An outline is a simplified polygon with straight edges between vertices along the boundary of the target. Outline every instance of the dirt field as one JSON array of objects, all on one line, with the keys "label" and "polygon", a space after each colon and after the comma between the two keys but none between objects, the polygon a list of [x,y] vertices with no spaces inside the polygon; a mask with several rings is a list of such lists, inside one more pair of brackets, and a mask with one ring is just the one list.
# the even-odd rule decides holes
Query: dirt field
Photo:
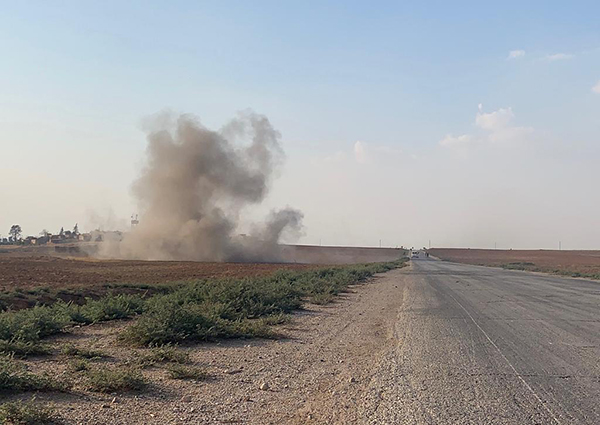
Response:
[{"label": "dirt field", "polygon": [[54,287],[87,287],[105,284],[116,283],[156,284],[207,278],[219,278],[264,275],[280,269],[302,269],[315,267],[310,265],[292,264],[222,263],[148,261],[125,261],[115,260],[105,261],[85,259],[69,259],[53,257],[16,257],[4,258],[0,257],[0,290],[8,290],[16,288],[32,288],[41,286]]},{"label": "dirt field", "polygon": [[19,248],[7,247],[0,252],[0,308],[20,309],[33,306],[37,303],[49,303],[59,299],[67,301],[83,302],[87,296],[98,297],[110,290],[114,293],[125,293],[154,292],[158,290],[157,285],[161,285],[200,279],[237,277],[267,275],[279,270],[301,270],[324,265],[392,261],[398,259],[404,251],[386,248],[319,247],[290,245],[285,247],[284,255],[287,263],[219,263],[197,262],[98,260],[84,256],[81,250],[61,246],[57,253],[52,246]]},{"label": "dirt field", "polygon": [[[70,359],[62,355],[33,357],[26,362],[30,371],[37,373],[50,373],[58,378],[75,377],[75,388],[69,393],[40,392],[36,394],[36,402],[52,404],[66,424],[211,424],[237,423],[260,424],[290,424],[359,423],[371,372],[383,351],[395,344],[393,324],[402,301],[404,287],[395,279],[384,279],[387,274],[351,288],[333,303],[325,306],[308,305],[304,311],[294,314],[292,321],[276,328],[282,338],[274,340],[225,340],[215,343],[185,345],[177,348],[191,355],[192,367],[205,368],[210,378],[201,382],[171,379],[164,364],[145,368],[143,374],[152,384],[144,391],[119,391],[108,395],[87,390],[80,372],[72,372]],[[70,344],[103,352],[107,357],[90,361],[90,367],[108,368],[136,360],[149,353],[150,349],[130,349],[117,342],[117,334],[131,323],[125,320],[74,328],[69,333],[45,340],[58,348]],[[5,394],[5,401],[28,400],[31,394]],[[388,272],[392,276],[399,276],[397,271]]]},{"label": "dirt field", "polygon": [[430,249],[430,254],[443,260],[469,264],[500,267],[511,269],[534,271],[553,273],[577,277],[584,277],[600,279],[600,251],[561,251],[539,250],[492,250],[470,249]]}]

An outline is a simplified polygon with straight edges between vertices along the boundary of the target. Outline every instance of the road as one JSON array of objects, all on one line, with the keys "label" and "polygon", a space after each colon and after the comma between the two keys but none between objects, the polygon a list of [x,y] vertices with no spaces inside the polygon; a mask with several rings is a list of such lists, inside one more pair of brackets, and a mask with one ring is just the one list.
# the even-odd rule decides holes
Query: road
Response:
[{"label": "road", "polygon": [[396,279],[403,287],[403,298],[394,327],[394,344],[382,355],[373,371],[363,402],[359,407],[365,423],[398,424],[444,423],[509,424],[600,424],[600,282],[450,263],[429,259],[415,259],[410,269],[390,273],[385,279]]}]

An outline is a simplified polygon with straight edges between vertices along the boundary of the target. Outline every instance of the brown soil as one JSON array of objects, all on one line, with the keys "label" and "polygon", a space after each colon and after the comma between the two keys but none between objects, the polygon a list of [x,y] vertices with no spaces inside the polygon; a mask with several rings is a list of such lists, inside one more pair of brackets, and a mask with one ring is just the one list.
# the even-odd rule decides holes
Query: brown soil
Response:
[{"label": "brown soil", "polygon": [[[393,325],[403,300],[402,270],[394,270],[381,277],[375,277],[365,284],[352,287],[332,304],[325,306],[309,306],[302,312],[294,315],[290,323],[276,327],[282,338],[277,340],[233,340],[179,347],[190,354],[194,367],[204,367],[210,375],[207,381],[173,380],[162,365],[143,370],[144,377],[150,381],[149,389],[139,392],[122,392],[103,394],[87,390],[85,373],[69,371],[70,359],[60,355],[36,357],[23,361],[33,373],[49,373],[60,379],[65,378],[74,381],[75,385],[70,393],[37,393],[35,402],[52,404],[66,424],[200,424],[209,423],[290,424],[358,423],[361,414],[357,406],[363,404],[370,377],[382,352],[396,344]],[[131,321],[116,321],[71,329],[70,334],[47,339],[57,350],[66,343],[102,351],[110,357],[90,362],[92,368],[121,367],[147,353],[148,349],[127,348],[117,343],[117,335]],[[31,399],[31,393],[19,394],[4,394],[6,401]]]},{"label": "brown soil", "polygon": [[7,290],[17,288],[28,288],[41,286],[54,287],[64,287],[83,286],[87,287],[109,283],[140,283],[153,284],[209,278],[220,278],[265,275],[280,269],[305,269],[315,266],[295,264],[227,263],[179,262],[155,261],[94,260],[88,259],[69,259],[54,257],[8,257],[4,258],[0,256],[0,290]]},{"label": "brown soil", "polygon": [[399,258],[405,251],[389,248],[331,247],[286,245],[282,250],[286,263],[223,263],[167,261],[100,260],[87,257],[82,247],[90,248],[93,244],[71,244],[58,246],[23,247],[5,246],[0,249],[0,309],[20,309],[30,307],[37,303],[48,304],[60,299],[80,303],[87,297],[97,298],[107,293],[154,293],[161,290],[157,285],[173,284],[184,281],[213,278],[226,278],[267,275],[279,270],[302,270],[324,265],[392,261]]},{"label": "brown soil", "polygon": [[291,264],[178,262],[150,261],[96,260],[81,258],[66,258],[47,256],[40,257],[30,256],[0,256],[0,308],[20,309],[31,307],[37,303],[48,304],[58,299],[80,303],[84,302],[86,297],[98,298],[110,291],[114,293],[134,293],[151,294],[159,291],[161,286],[198,279],[239,277],[267,275],[279,270],[298,270],[317,267],[313,265]]},{"label": "brown soil", "polygon": [[539,250],[493,250],[471,249],[444,249],[436,248],[429,251],[433,255],[443,260],[461,263],[517,269],[554,273],[580,277],[600,278],[600,251],[561,251]]}]

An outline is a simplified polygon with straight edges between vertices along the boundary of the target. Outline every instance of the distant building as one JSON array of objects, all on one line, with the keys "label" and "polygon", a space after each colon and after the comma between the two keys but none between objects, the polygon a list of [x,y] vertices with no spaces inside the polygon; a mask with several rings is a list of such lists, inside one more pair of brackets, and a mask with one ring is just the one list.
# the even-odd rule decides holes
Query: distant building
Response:
[{"label": "distant building", "polygon": [[28,236],[23,240],[23,244],[26,245],[36,245],[37,241],[37,238],[33,236]]},{"label": "distant building", "polygon": [[50,239],[50,242],[53,243],[64,243],[65,239],[65,236],[62,234],[58,234],[60,235],[52,235]]},{"label": "distant building", "polygon": [[82,233],[78,235],[78,240],[81,241],[88,242],[92,240],[92,235],[89,233]]}]

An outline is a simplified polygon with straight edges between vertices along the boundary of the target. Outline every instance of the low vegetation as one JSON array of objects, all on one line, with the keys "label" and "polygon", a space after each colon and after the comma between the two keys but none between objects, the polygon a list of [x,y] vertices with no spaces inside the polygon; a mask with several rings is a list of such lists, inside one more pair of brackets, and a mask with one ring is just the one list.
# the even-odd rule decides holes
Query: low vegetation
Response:
[{"label": "low vegetation", "polygon": [[564,276],[578,278],[584,278],[591,279],[600,280],[600,273],[589,273],[577,271],[566,269],[558,269],[546,267],[538,267],[535,263],[529,262],[510,262],[512,263],[502,264],[501,267],[508,270],[515,270],[535,272],[549,273]]},{"label": "low vegetation", "polygon": [[[203,280],[163,286],[149,294],[110,294],[98,299],[87,298],[83,304],[59,300],[49,305],[39,305],[21,310],[0,312],[0,394],[45,391],[67,392],[72,389],[109,394],[145,390],[149,384],[143,373],[150,374],[145,368],[155,367],[171,379],[195,381],[203,381],[210,378],[207,368],[193,364],[187,351],[177,344],[221,338],[249,337],[275,338],[274,326],[288,321],[292,312],[302,308],[306,303],[327,304],[351,285],[361,283],[373,275],[404,265],[402,260],[397,262],[333,267],[301,270],[283,270],[268,276]],[[119,334],[119,341],[125,345],[143,348],[134,350],[138,354],[129,361],[116,363],[93,361],[108,357],[104,352],[69,343],[63,346],[49,345],[42,340],[67,331],[75,325],[85,325],[107,321],[134,318]],[[49,407],[31,401],[0,404],[0,423],[15,424],[60,424],[60,420]],[[39,355],[48,355],[54,352],[69,380],[30,371],[25,361],[16,359]],[[45,296],[47,291],[42,291],[35,295]]]},{"label": "low vegetation", "polygon": [[12,356],[0,357],[0,391],[18,392],[29,391],[52,391],[65,392],[70,389],[70,384],[66,382],[47,375],[39,375],[31,373],[27,370],[26,366],[14,360]]},{"label": "low vegetation", "polygon": [[512,270],[528,270],[533,267],[535,267],[535,264],[530,262],[512,262],[501,266],[505,269]]},{"label": "low vegetation", "polygon": [[99,368],[91,369],[86,372],[87,378],[87,388],[92,391],[104,393],[108,393],[130,391],[139,391],[145,389],[148,383],[141,373],[139,369],[128,367],[122,368],[112,367],[110,368]]},{"label": "low vegetation", "polygon": [[89,299],[82,305],[60,301],[48,306],[39,305],[28,309],[0,313],[0,348],[4,347],[3,352],[13,352],[19,354],[41,354],[39,346],[35,345],[40,339],[59,333],[69,326],[75,324],[85,324],[133,317],[141,314],[140,319],[121,336],[122,340],[134,345],[148,346],[182,342],[188,340],[206,340],[222,337],[271,337],[270,324],[283,320],[281,316],[301,307],[304,300],[323,304],[329,302],[349,285],[360,282],[376,273],[383,272],[399,266],[401,262],[394,262],[326,268],[304,271],[281,271],[271,276],[236,279],[204,280],[172,287],[172,292],[145,298],[140,295],[109,295],[97,300]]},{"label": "low vegetation", "polygon": [[51,349],[46,345],[41,344],[36,342],[17,340],[0,340],[0,354],[4,354],[13,355],[19,357],[25,357],[35,355],[46,355],[51,353]]},{"label": "low vegetation", "polygon": [[190,362],[189,354],[179,350],[174,345],[161,345],[163,346],[152,347],[148,353],[140,357],[136,362],[140,367],[144,368],[154,366],[157,364],[170,363],[181,364],[185,364]]},{"label": "low vegetation", "polygon": [[169,376],[173,379],[191,380],[200,381],[205,380],[210,376],[205,369],[201,367],[187,366],[179,364],[172,364],[167,369]]},{"label": "low vegetation", "polygon": [[142,297],[135,295],[110,295],[98,300],[90,300],[82,306],[71,303],[59,301],[49,306],[38,306],[28,309],[0,313],[0,340],[13,342],[34,343],[43,338],[62,332],[67,326],[75,324],[88,324],[103,321],[133,317],[141,312],[144,302]]},{"label": "low vegetation", "polygon": [[97,300],[104,298],[107,294],[120,295],[137,295],[145,298],[157,294],[162,294],[170,292],[176,287],[181,285],[181,283],[175,282],[165,284],[125,283],[108,283],[91,287],[87,286],[81,286],[62,288],[46,287],[22,288],[18,288],[11,290],[0,291],[0,311],[10,310],[15,310],[33,307],[37,305],[50,305],[60,301],[65,302],[69,302],[80,305],[86,304],[90,299]]},{"label": "low vegetation", "polygon": [[121,334],[121,340],[132,345],[143,346],[222,338],[245,337],[274,337],[270,327],[274,316],[278,321],[282,314],[286,314],[300,308],[305,300],[322,303],[330,301],[333,297],[346,289],[349,285],[361,282],[376,273],[387,271],[398,266],[400,263],[378,263],[374,264],[327,268],[302,272],[290,271],[282,271],[268,277],[195,282],[182,286],[169,294],[153,297],[147,301],[140,318]]},{"label": "low vegetation", "polygon": [[68,368],[71,372],[81,372],[86,371],[90,369],[90,364],[88,360],[84,358],[75,358],[69,363]]},{"label": "low vegetation", "polygon": [[0,423],[10,425],[44,425],[57,424],[62,423],[56,414],[53,409],[45,405],[41,405],[32,400],[33,401],[26,402],[18,401],[5,403],[0,405]]},{"label": "low vegetation", "polygon": [[70,344],[62,348],[61,354],[69,356],[82,358],[87,359],[99,359],[107,356],[101,351],[77,347],[77,346]]}]

